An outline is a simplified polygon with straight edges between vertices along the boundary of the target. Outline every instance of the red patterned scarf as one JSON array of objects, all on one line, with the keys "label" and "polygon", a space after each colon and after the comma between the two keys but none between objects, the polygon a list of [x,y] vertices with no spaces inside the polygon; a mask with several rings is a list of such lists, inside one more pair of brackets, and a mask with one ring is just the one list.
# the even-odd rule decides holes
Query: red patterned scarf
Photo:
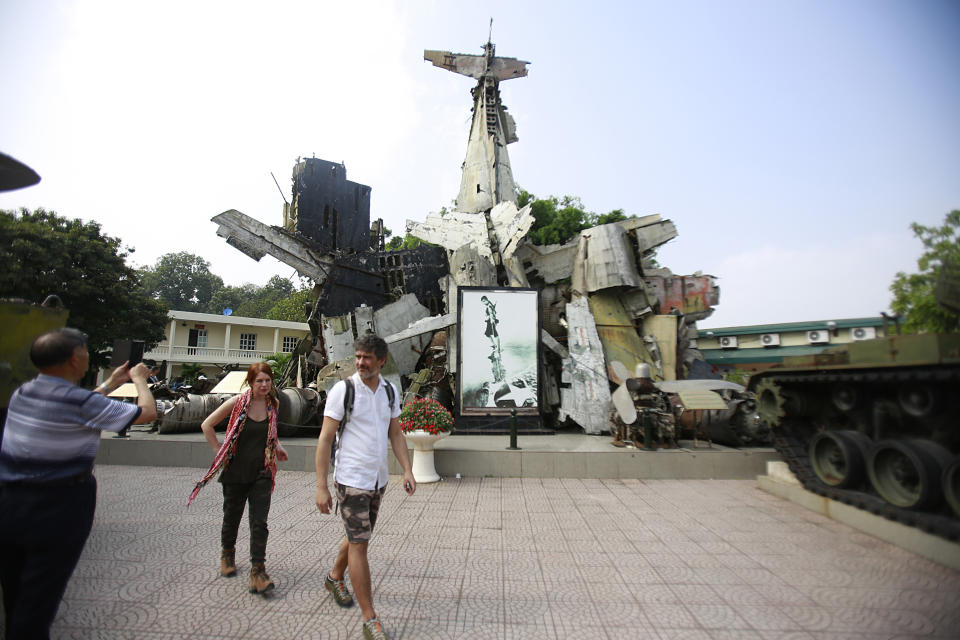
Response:
[{"label": "red patterned scarf", "polygon": [[[246,408],[253,393],[250,389],[240,395],[232,410],[223,442],[211,466],[201,481],[196,484],[189,497],[187,507],[195,499],[199,492],[219,471],[228,466],[235,454],[239,437],[245,423],[247,415]],[[265,468],[271,471],[272,481],[271,492],[274,488],[277,470],[276,455],[278,413],[270,401],[267,402],[268,428],[267,441],[264,456],[264,462]]]}]

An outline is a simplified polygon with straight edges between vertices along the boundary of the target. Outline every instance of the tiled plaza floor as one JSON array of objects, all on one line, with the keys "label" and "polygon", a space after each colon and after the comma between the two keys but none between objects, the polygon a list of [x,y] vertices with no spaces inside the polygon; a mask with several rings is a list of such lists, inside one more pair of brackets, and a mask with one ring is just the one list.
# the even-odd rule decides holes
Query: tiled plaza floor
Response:
[{"label": "tiled plaza floor", "polygon": [[[408,498],[392,480],[370,549],[375,606],[392,640],[624,638],[697,639],[803,639],[960,638],[960,574],[760,491],[753,480],[596,480],[469,478],[422,486]],[[218,578],[221,487],[211,482],[189,509],[183,505],[201,469],[98,466],[99,502],[93,531],[52,629],[54,638],[239,638],[262,639],[362,638],[358,609],[341,610],[321,586],[343,531],[337,517],[320,515],[313,504],[315,478],[308,472],[280,472],[271,511],[267,567],[278,587],[270,599],[248,594],[245,517],[238,547],[239,578]]]}]

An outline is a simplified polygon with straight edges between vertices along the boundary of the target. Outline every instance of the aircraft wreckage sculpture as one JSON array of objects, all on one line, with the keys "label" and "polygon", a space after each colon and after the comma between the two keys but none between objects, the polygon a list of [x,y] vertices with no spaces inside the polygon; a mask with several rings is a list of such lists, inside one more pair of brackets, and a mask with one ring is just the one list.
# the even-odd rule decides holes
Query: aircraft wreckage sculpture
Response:
[{"label": "aircraft wreckage sculpture", "polygon": [[[293,169],[291,202],[283,204],[283,226],[269,226],[233,209],[213,217],[219,236],[255,260],[269,253],[315,283],[316,301],[306,312],[311,334],[298,347],[279,382],[316,406],[297,414],[311,424],[281,421],[286,429],[318,428],[326,388],[353,372],[352,345],[355,336],[371,330],[386,338],[391,353],[383,373],[409,397],[432,396],[454,409],[460,431],[504,432],[508,428],[503,416],[519,393],[501,393],[503,404],[492,400],[488,419],[465,420],[456,400],[458,345],[488,336],[459,336],[458,293],[465,287],[487,287],[494,291],[536,290],[536,319],[500,316],[502,331],[521,321],[538,323],[535,369],[536,415],[520,426],[533,431],[575,425],[590,435],[612,432],[612,392],[641,362],[649,365],[657,381],[671,381],[708,368],[696,348],[696,321],[710,315],[720,296],[712,275],[679,276],[653,263],[654,250],[678,236],[674,223],[653,214],[589,228],[562,245],[536,246],[525,237],[534,222],[530,205],[519,208],[506,145],[518,141],[515,122],[501,101],[499,82],[527,76],[527,61],[497,56],[490,41],[479,56],[426,49],[424,59],[441,68],[472,78],[473,115],[455,211],[428,214],[423,222],[407,221],[406,232],[426,243],[410,250],[384,251],[383,221],[370,222],[370,186],[348,181],[344,165],[315,158],[299,159]],[[529,383],[505,370],[510,355],[505,347],[493,364],[491,382],[518,390]],[[714,400],[700,408],[699,426],[721,422],[702,419],[708,410],[721,414]],[[749,428],[739,428],[736,444],[756,444]],[[742,400],[737,390],[722,389],[728,401]]]}]

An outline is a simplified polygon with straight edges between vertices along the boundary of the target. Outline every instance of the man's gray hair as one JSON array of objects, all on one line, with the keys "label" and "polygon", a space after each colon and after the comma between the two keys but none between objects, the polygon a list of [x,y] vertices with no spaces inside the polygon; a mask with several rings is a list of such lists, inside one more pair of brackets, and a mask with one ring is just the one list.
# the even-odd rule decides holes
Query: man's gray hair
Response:
[{"label": "man's gray hair", "polygon": [[30,351],[30,358],[33,364],[39,369],[62,364],[68,361],[73,354],[76,348],[85,345],[87,341],[87,335],[77,329],[67,327],[46,332],[40,336],[32,343]]},{"label": "man's gray hair", "polygon": [[388,345],[382,338],[372,333],[368,333],[357,338],[354,343],[354,350],[369,353],[373,353],[379,359],[385,358],[388,354]]}]

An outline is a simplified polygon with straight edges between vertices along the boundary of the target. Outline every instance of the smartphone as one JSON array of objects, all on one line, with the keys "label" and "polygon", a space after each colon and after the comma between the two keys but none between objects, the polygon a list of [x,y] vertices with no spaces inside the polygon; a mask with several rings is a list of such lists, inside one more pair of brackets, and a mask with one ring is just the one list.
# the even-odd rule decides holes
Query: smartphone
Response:
[{"label": "smartphone", "polygon": [[144,340],[116,339],[113,345],[113,351],[111,359],[111,368],[117,368],[125,362],[129,362],[131,368],[143,360],[144,348]]}]

